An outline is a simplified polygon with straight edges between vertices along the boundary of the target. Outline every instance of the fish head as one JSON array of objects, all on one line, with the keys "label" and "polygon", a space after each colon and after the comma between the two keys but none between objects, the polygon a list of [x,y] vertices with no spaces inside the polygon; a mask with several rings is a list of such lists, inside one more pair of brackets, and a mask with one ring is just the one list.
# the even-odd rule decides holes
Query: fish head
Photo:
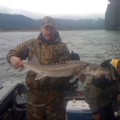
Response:
[{"label": "fish head", "polygon": [[101,68],[97,69],[96,74],[96,76],[103,77],[108,77],[106,76],[110,75],[110,73],[111,73],[109,69],[100,67]]},{"label": "fish head", "polygon": [[90,65],[86,67],[84,73],[84,74],[98,77],[105,76],[109,74],[110,72],[111,71],[106,68],[104,68],[98,65]]}]

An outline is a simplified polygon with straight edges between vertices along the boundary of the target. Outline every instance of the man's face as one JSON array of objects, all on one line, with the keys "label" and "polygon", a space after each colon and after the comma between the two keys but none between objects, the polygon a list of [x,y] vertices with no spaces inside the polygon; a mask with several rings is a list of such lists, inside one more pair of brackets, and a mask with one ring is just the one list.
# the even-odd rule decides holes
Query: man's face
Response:
[{"label": "man's face", "polygon": [[55,32],[55,28],[53,26],[49,25],[48,25],[43,28],[42,29],[42,33],[45,38],[47,38],[47,40],[52,40],[54,38]]}]

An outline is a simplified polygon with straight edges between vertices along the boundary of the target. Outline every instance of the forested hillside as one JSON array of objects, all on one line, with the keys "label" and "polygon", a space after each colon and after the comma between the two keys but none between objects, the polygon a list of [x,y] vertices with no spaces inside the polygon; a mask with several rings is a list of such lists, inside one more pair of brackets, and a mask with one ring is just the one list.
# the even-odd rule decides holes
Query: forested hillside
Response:
[{"label": "forested hillside", "polygon": [[[36,20],[22,15],[12,14],[4,14],[0,13],[0,30],[32,30],[36,29],[34,30],[40,29],[40,27],[42,24],[42,19],[40,19]],[[63,30],[71,30],[88,29],[104,29],[104,19],[81,19],[77,20],[67,19],[57,19],[55,18],[56,25],[58,29]]]}]

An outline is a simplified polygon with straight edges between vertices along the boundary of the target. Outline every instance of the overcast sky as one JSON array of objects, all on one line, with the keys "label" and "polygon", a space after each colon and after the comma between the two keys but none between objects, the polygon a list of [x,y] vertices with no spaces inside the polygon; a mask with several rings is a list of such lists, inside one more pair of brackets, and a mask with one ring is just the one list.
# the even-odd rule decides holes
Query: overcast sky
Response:
[{"label": "overcast sky", "polygon": [[25,11],[39,14],[52,15],[81,15],[92,14],[96,14],[105,13],[107,7],[108,1],[109,0],[0,0],[0,7],[12,8],[15,11]]}]

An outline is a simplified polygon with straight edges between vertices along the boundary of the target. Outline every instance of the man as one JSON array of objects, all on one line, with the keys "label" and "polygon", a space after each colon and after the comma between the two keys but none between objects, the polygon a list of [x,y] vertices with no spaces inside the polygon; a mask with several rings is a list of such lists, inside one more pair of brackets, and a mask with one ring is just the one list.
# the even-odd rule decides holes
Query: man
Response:
[{"label": "man", "polygon": [[[27,110],[27,119],[30,120],[65,120],[65,114],[64,95],[64,90],[68,85],[69,87],[69,81],[70,77],[65,78],[52,78],[48,77],[42,78],[39,80],[35,80],[37,74],[32,71],[28,71],[26,79],[26,83],[29,89],[28,95]],[[71,58],[70,53],[67,47],[61,40],[58,31],[56,30],[54,20],[50,17],[45,17],[44,20],[44,25],[41,30],[41,32],[37,39],[31,40],[29,40],[19,45],[14,49],[10,50],[7,56],[7,59],[10,64],[17,69],[20,68],[24,68],[22,60],[26,59],[31,60],[35,55],[38,59],[40,64],[45,64],[43,65],[50,64],[61,63]]]},{"label": "man", "polygon": [[112,106],[114,106],[113,103],[115,101],[117,101],[117,96],[120,92],[120,59],[111,59],[113,60],[108,60],[103,62],[101,65],[103,67],[110,70],[111,71],[109,75],[106,77],[97,78],[91,77],[92,78],[88,77],[89,78],[85,81],[83,90],[84,92],[86,102],[88,103],[92,111],[94,118],[94,120],[116,120],[114,113],[115,108]]}]

